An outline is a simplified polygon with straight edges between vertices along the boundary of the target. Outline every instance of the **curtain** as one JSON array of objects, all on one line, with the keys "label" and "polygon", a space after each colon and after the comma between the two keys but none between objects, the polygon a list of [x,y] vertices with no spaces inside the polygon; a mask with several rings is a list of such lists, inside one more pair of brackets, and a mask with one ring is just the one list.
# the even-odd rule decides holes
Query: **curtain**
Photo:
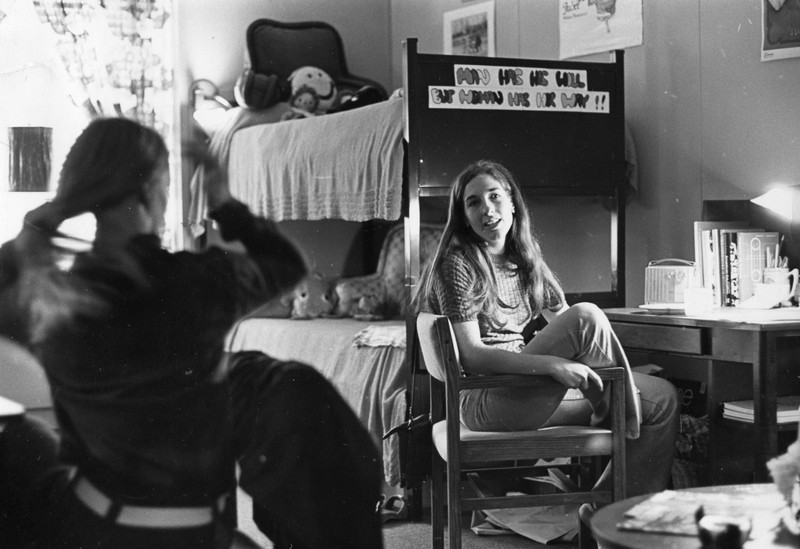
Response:
[{"label": "curtain", "polygon": [[[32,0],[41,21],[55,32],[58,55],[66,72],[70,97],[77,106],[84,108],[91,117],[100,115],[121,116],[136,120],[160,133],[171,151],[178,151],[180,146],[176,123],[173,84],[173,0]],[[181,193],[180,185],[172,185],[166,217],[166,232],[162,238],[163,244],[172,249],[183,248]],[[180,181],[180,155],[172,154],[170,163],[171,181]]]},{"label": "curtain", "polygon": [[56,32],[59,54],[68,75],[72,100],[93,115],[119,115],[134,119],[157,130],[170,142],[173,129],[173,84],[171,30],[168,24],[173,0],[32,0],[40,18]]}]

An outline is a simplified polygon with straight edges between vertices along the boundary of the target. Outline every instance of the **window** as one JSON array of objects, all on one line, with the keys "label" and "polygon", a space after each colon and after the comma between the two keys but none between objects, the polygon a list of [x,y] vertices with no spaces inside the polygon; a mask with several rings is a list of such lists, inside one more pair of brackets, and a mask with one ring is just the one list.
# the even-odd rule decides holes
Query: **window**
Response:
[{"label": "window", "polygon": [[[0,113],[0,242],[17,235],[25,212],[53,197],[61,164],[73,141],[94,115],[121,115],[136,119],[160,132],[173,152],[177,149],[172,83],[173,41],[169,19],[171,0],[8,0],[0,3],[0,89],[4,90]],[[166,246],[180,248],[180,157],[173,154],[171,199],[167,217]],[[94,229],[92,216],[82,216],[62,228],[84,238],[92,238]],[[31,184],[40,188],[39,192],[27,191]],[[39,153],[49,148],[49,154]]]}]

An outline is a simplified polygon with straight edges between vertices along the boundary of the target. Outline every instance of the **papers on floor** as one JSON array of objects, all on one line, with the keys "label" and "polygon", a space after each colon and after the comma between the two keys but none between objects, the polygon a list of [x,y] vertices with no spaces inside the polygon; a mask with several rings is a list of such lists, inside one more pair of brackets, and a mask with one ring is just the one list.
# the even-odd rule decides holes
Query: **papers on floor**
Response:
[{"label": "papers on floor", "polygon": [[[578,504],[526,508],[473,511],[470,528],[478,535],[499,535],[518,534],[541,544],[574,541],[579,531]],[[546,477],[525,477],[530,481],[553,485],[558,490],[564,492],[576,491],[578,487],[560,471],[551,469]]]},{"label": "papers on floor", "polygon": [[530,508],[510,509],[500,509],[488,511],[474,511],[470,528],[478,535],[506,535],[512,533],[516,533],[541,544],[548,544],[556,541],[567,542],[574,540],[578,532],[578,505],[559,505]]}]

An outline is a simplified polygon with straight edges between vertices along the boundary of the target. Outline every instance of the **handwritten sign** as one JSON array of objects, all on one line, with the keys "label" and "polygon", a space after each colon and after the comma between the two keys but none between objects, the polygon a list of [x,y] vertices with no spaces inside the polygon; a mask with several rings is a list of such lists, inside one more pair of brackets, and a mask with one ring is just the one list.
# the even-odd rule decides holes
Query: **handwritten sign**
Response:
[{"label": "handwritten sign", "polygon": [[609,93],[588,91],[587,71],[529,67],[508,67],[477,65],[454,65],[454,86],[429,86],[428,108],[449,109],[523,110],[593,113],[609,113],[610,106]]}]

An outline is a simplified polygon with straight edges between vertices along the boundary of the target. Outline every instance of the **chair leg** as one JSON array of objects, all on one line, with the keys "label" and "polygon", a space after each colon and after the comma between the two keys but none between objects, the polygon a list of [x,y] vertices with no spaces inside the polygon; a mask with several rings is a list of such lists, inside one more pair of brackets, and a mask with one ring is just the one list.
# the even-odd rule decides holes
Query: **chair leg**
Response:
[{"label": "chair leg", "polygon": [[591,532],[591,529],[589,525],[580,520],[579,519],[579,524],[578,545],[579,549],[597,549],[597,544]]},{"label": "chair leg", "polygon": [[447,491],[448,513],[448,527],[449,549],[461,549],[461,477],[459,464],[447,463]]},{"label": "chair leg", "polygon": [[444,518],[443,507],[445,502],[444,483],[443,478],[444,472],[443,461],[435,450],[432,455],[431,476],[431,516],[432,538],[432,549],[444,549]]}]

